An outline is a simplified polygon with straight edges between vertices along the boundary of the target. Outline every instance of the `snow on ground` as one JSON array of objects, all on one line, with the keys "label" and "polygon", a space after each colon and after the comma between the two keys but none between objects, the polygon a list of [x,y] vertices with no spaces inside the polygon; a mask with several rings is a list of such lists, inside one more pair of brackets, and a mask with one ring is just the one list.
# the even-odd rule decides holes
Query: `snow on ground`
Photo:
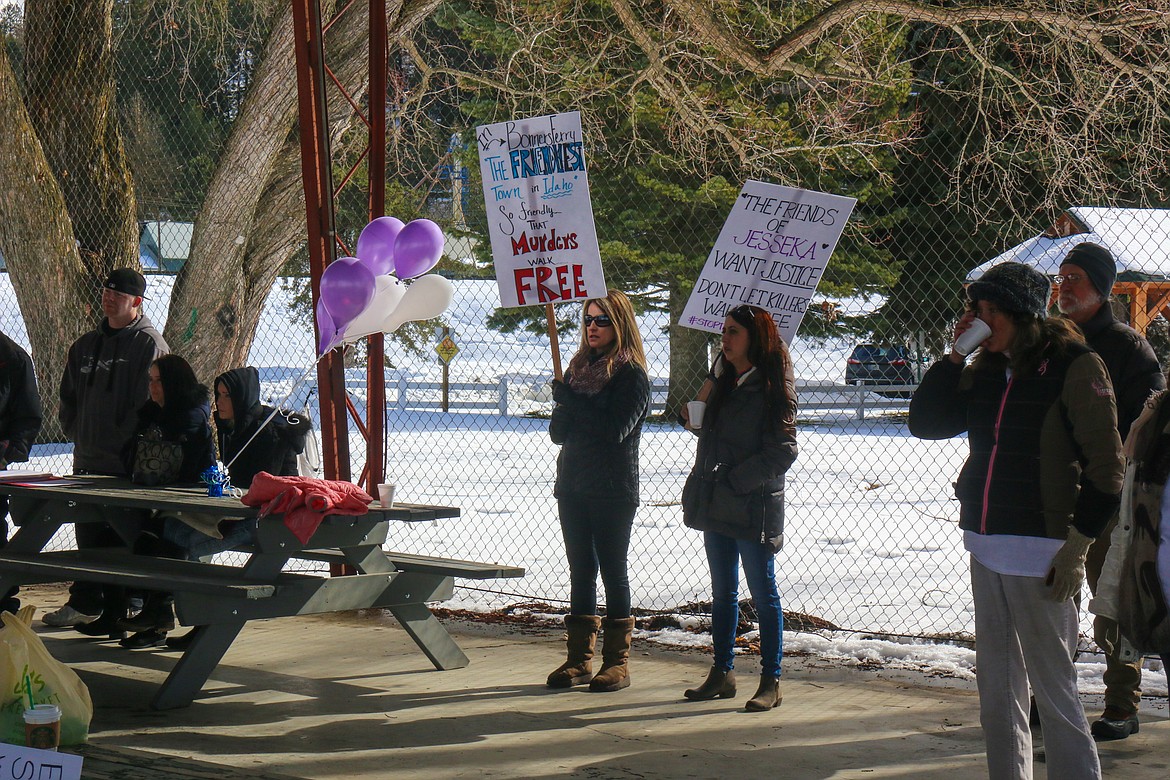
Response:
[{"label": "snow on ground", "polygon": [[[800,456],[789,476],[785,548],[777,558],[777,578],[785,609],[830,621],[843,630],[821,634],[786,631],[786,649],[861,663],[882,662],[962,677],[970,675],[974,653],[960,646],[893,639],[895,635],[971,636],[972,615],[966,556],[962,548],[951,484],[966,454],[964,441],[924,442],[911,438],[897,415],[856,420],[849,410],[819,416],[806,409],[801,415]],[[483,610],[527,600],[565,601],[568,581],[552,489],[556,455],[543,418],[493,414],[389,410],[387,474],[397,484],[400,501],[460,505],[463,515],[455,521],[394,526],[388,544],[397,550],[523,565],[527,577],[488,585],[505,593],[475,589],[476,582],[463,582],[451,607]],[[694,438],[673,424],[647,424],[642,441],[642,499],[631,542],[631,579],[637,607],[670,611],[679,605],[708,599],[706,565],[699,535],[683,526],[677,500],[694,455]],[[546,336],[500,333],[481,324],[497,300],[494,281],[455,282],[456,295],[448,317],[460,350],[450,368],[451,381],[495,382],[508,375],[521,390],[509,407],[518,411],[549,411],[538,390],[551,375]],[[261,369],[265,392],[282,401],[316,358],[311,333],[292,322],[286,293],[274,286],[249,361]],[[798,377],[807,382],[840,383],[852,342],[843,339],[818,342],[798,339],[792,349]],[[653,376],[664,381],[668,372],[664,313],[641,318]],[[0,329],[27,347],[25,332],[7,274],[0,274]],[[435,381],[442,375],[438,359],[411,359],[390,349],[391,363],[408,378]],[[146,312],[161,329],[165,320],[172,277],[150,276]],[[40,445],[29,467],[67,473],[70,467],[70,445]],[[709,636],[680,630],[643,632],[644,637],[675,644],[709,644]],[[1103,666],[1090,658],[1080,665],[1082,691],[1100,691]],[[1146,693],[1166,695],[1164,674],[1147,674]],[[305,399],[312,379],[293,392],[294,406]],[[561,344],[566,355],[575,349],[575,341],[568,335]],[[354,436],[351,451],[364,452],[364,442]],[[53,544],[72,545],[68,533]]]}]

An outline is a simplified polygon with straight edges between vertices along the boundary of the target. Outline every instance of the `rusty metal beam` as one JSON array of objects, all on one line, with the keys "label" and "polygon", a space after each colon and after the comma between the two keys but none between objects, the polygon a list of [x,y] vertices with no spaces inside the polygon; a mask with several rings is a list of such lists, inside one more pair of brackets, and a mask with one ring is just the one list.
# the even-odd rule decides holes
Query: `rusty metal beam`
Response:
[{"label": "rusty metal beam", "polygon": [[[320,297],[320,281],[322,273],[335,257],[335,225],[331,168],[331,158],[325,90],[324,46],[319,0],[292,0],[303,184],[306,204],[306,220],[314,312]],[[324,474],[327,479],[350,480],[348,432],[345,404],[344,368],[342,356],[334,350],[318,363],[318,378]]]},{"label": "rusty metal beam", "polygon": [[[369,145],[369,220],[385,215],[386,145],[386,109],[388,50],[386,0],[369,0],[369,58],[370,80],[368,105]],[[384,480],[384,452],[386,411],[384,365],[384,336],[379,333],[369,336],[367,355],[367,460],[366,471],[368,493],[376,494],[376,485]]]}]

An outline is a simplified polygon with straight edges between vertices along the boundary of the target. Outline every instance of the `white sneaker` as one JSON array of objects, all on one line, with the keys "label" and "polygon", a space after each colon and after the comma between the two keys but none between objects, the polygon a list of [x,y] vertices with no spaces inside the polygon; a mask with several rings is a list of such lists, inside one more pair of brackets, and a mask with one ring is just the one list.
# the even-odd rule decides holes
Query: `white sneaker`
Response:
[{"label": "white sneaker", "polygon": [[47,625],[54,627],[70,627],[91,622],[97,618],[97,615],[88,615],[80,612],[68,605],[65,605],[60,608],[52,612],[46,613],[42,618],[42,622]]}]

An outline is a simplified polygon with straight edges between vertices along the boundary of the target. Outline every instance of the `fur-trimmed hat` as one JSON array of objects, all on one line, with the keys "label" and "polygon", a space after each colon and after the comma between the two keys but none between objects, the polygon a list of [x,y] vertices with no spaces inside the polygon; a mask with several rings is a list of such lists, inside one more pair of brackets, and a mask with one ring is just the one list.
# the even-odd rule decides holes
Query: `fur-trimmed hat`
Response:
[{"label": "fur-trimmed hat", "polygon": [[1084,270],[1086,275],[1094,287],[1103,297],[1108,298],[1111,294],[1117,276],[1116,266],[1113,256],[1107,248],[1091,242],[1083,242],[1073,247],[1061,263],[1075,265]]},{"label": "fur-trimmed hat", "polygon": [[1013,262],[1005,262],[991,268],[977,281],[969,285],[967,293],[972,302],[983,300],[993,303],[1008,312],[1031,315],[1039,319],[1045,319],[1048,315],[1048,308],[1051,295],[1051,284],[1048,278],[1031,266]]}]

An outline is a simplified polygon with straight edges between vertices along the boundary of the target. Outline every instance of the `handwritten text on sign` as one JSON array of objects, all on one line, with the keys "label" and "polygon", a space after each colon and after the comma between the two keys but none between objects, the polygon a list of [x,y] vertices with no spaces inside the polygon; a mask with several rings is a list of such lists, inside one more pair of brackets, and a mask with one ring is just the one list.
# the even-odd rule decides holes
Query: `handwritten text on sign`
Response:
[{"label": "handwritten text on sign", "polygon": [[605,283],[593,221],[579,112],[567,113],[506,122],[476,128],[490,239],[502,306],[506,308],[600,297],[605,295]]},{"label": "handwritten text on sign", "polygon": [[80,780],[83,760],[81,756],[53,751],[30,748],[0,743],[0,780]]},{"label": "handwritten text on sign", "polygon": [[851,198],[753,181],[746,182],[727,219],[680,319],[680,324],[699,330],[720,333],[728,310],[745,304],[763,308],[772,315],[784,340],[790,344],[856,201]]}]

